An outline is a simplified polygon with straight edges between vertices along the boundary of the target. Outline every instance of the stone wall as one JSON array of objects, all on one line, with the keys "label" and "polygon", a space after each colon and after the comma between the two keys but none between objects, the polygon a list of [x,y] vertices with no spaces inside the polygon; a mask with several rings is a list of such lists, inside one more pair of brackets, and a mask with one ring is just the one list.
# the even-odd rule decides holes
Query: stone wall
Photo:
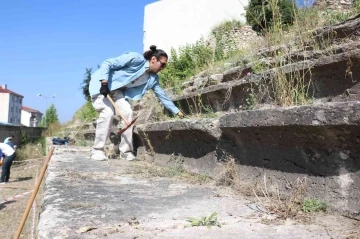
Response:
[{"label": "stone wall", "polygon": [[318,8],[324,10],[328,9],[332,10],[343,11],[347,12],[351,10],[353,2],[353,0],[318,0],[314,3],[313,7]]},{"label": "stone wall", "polygon": [[214,48],[216,48],[217,42],[223,45],[223,50],[225,54],[234,50],[236,50],[250,48],[248,47],[254,45],[254,43],[258,44],[264,41],[264,38],[258,35],[255,31],[251,29],[251,26],[233,26],[228,30],[223,30],[224,33],[222,34],[221,38],[222,39],[217,41],[215,36],[213,33],[209,38],[210,45]]},{"label": "stone wall", "polygon": [[37,127],[28,127],[14,126],[0,125],[0,142],[3,142],[5,138],[12,136],[10,135],[15,135],[14,144],[20,146],[21,144],[21,132],[28,137],[29,140],[32,141],[38,140],[41,136],[44,129],[45,128]]}]

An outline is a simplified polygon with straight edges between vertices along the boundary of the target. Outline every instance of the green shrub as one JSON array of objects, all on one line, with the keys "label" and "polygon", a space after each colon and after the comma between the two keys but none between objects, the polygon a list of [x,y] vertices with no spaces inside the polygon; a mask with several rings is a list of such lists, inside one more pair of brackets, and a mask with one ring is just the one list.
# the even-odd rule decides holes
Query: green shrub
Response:
[{"label": "green shrub", "polygon": [[41,144],[42,152],[43,155],[46,155],[46,146],[47,148],[46,142],[46,138],[42,136],[38,141],[39,142],[36,142]]},{"label": "green shrub", "polygon": [[322,13],[322,17],[324,21],[325,25],[330,25],[339,23],[344,21],[351,17],[352,13],[350,12],[348,13],[344,12],[340,12],[332,10],[326,10],[326,11]]},{"label": "green shrub", "polygon": [[76,119],[81,121],[82,122],[86,121],[90,121],[94,118],[97,118],[98,116],[98,114],[93,107],[91,101],[88,101],[75,113],[73,121],[74,120]]},{"label": "green shrub", "polygon": [[307,212],[311,212],[326,211],[327,205],[326,203],[317,199],[304,199],[302,206],[302,211]]},{"label": "green shrub", "polygon": [[202,39],[201,39],[194,44],[188,44],[182,47],[177,51],[172,48],[171,51],[171,56],[166,69],[160,73],[160,79],[161,83],[164,88],[173,88],[177,93],[180,88],[181,83],[201,69],[206,66],[210,64],[213,60],[213,51],[209,45]]},{"label": "green shrub", "polygon": [[358,13],[360,12],[360,0],[353,0],[353,7],[355,12]]},{"label": "green shrub", "polygon": [[291,0],[250,0],[248,7],[246,9],[246,19],[248,24],[251,25],[253,30],[259,33],[263,33],[267,32],[267,30],[271,28],[278,22],[280,23],[282,28],[288,28],[288,26],[292,25],[294,20],[295,13],[296,7],[293,1]]},{"label": "green shrub", "polygon": [[30,142],[28,137],[27,133],[22,130],[22,128],[20,128],[20,135],[21,143],[22,145],[27,144]]},{"label": "green shrub", "polygon": [[234,56],[239,53],[239,49],[238,49],[230,36],[233,29],[241,26],[241,22],[233,20],[235,21],[226,21],[214,27],[211,32],[212,35],[215,39],[215,49],[209,45],[211,44],[202,38],[193,44],[188,44],[179,48],[178,50],[171,48],[170,57],[167,68],[160,73],[160,79],[161,85],[165,88],[172,88],[177,93],[179,93],[181,89],[181,83],[202,70],[215,62],[219,62]]}]

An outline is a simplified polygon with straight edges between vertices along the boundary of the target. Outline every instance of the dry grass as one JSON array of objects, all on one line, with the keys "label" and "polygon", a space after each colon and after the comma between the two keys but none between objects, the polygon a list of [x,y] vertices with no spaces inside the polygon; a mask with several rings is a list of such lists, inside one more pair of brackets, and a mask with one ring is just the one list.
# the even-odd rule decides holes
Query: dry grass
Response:
[{"label": "dry grass", "polygon": [[235,160],[233,157],[229,157],[229,159],[225,162],[223,167],[221,168],[217,174],[218,176],[216,179],[216,185],[219,186],[234,187],[239,184],[240,184],[239,179],[239,173],[236,165]]},{"label": "dry grass", "polygon": [[252,184],[241,181],[239,170],[234,158],[230,156],[227,156],[227,159],[225,163],[223,163],[221,167],[217,169],[215,173],[217,176],[215,180],[216,187],[217,186],[226,187],[230,189],[234,193],[235,193],[247,196],[252,196],[252,190],[257,188],[257,184],[256,183]]},{"label": "dry grass", "polygon": [[[260,189],[263,195],[259,195],[254,189],[254,194],[258,200],[260,204],[267,208],[268,210],[276,215],[278,219],[288,219],[286,218],[300,219],[305,218],[305,214],[302,211],[302,203],[305,199],[307,186],[306,178],[301,179],[297,179],[290,193],[286,196],[280,195],[279,187],[276,182],[274,185],[269,185],[267,181],[266,175],[264,175],[264,185]],[[261,196],[264,199],[260,199]]]},{"label": "dry grass", "polygon": [[63,130],[63,126],[60,123],[56,122],[55,123],[51,123],[47,128],[48,129],[44,131],[43,134],[44,137],[50,137],[55,135]]},{"label": "dry grass", "polygon": [[144,138],[148,147],[149,151],[148,151],[150,155],[151,156],[155,156],[155,152],[150,140],[149,136],[145,133],[147,132],[143,132],[145,137],[146,138]]},{"label": "dry grass", "polygon": [[80,203],[73,203],[69,204],[68,208],[70,209],[85,208],[92,208],[96,206],[96,203],[94,202],[80,202],[82,203],[78,202]]},{"label": "dry grass", "polygon": [[352,232],[351,232],[347,235],[346,235],[345,239],[359,239],[360,237],[360,229],[356,230]]},{"label": "dry grass", "polygon": [[241,176],[239,170],[233,157],[227,155],[227,159],[223,166],[217,170],[216,175],[218,175],[215,181],[217,186],[229,187],[233,193],[238,193],[249,197],[254,196],[256,200],[272,214],[276,215],[276,219],[285,219],[289,218],[299,220],[304,222],[309,219],[308,214],[305,214],[302,210],[303,203],[306,195],[307,187],[306,178],[298,179],[294,182],[290,193],[286,195],[280,193],[280,189],[275,179],[269,182],[265,174],[263,181],[263,186],[254,181],[254,183],[245,183],[241,181]]},{"label": "dry grass", "polygon": [[43,155],[44,157],[43,150],[41,143],[29,143],[16,150],[16,159],[14,160],[19,161],[29,159],[33,159],[42,157]]},{"label": "dry grass", "polygon": [[66,174],[66,177],[68,177],[72,179],[80,179],[85,180],[93,177],[92,176],[92,175],[81,173],[83,174],[81,174],[77,172],[70,172]]},{"label": "dry grass", "polygon": [[[10,183],[5,185],[0,185],[0,202],[4,199],[30,191],[34,188],[37,172],[39,173],[43,161],[33,160],[35,161],[29,161],[21,165],[12,165],[11,170]],[[24,196],[0,205],[0,218],[1,238],[13,238],[22,217],[31,194],[28,194]],[[41,209],[43,189],[42,185],[37,194],[35,202],[36,204],[36,209],[35,214],[31,208],[31,210],[21,234],[20,238],[31,238],[31,230],[33,222],[34,224],[34,238],[36,238],[36,230]]]},{"label": "dry grass", "polygon": [[71,181],[80,180],[86,180],[90,181],[95,180],[105,180],[112,179],[114,176],[115,175],[111,173],[107,173],[89,172],[83,172],[69,171],[71,172],[67,172],[64,176],[64,178],[70,179]]},{"label": "dry grass", "polygon": [[176,164],[173,166],[166,166],[164,167],[155,165],[154,163],[149,163],[145,161],[137,161],[134,165],[134,169],[130,173],[141,176],[146,178],[151,176],[154,177],[165,177],[174,179],[193,184],[199,184],[203,185],[208,183],[212,181],[211,177],[207,175],[191,172],[185,169],[182,164]]}]

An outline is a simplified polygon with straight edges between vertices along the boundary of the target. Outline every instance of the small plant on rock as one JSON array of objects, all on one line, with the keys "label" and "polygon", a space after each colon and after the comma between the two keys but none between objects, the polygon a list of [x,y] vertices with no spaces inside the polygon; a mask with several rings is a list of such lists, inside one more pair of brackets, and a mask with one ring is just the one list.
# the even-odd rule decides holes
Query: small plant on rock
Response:
[{"label": "small plant on rock", "polygon": [[206,226],[209,228],[212,226],[216,226],[221,227],[221,223],[219,221],[217,217],[217,213],[215,212],[208,216],[209,217],[204,216],[199,219],[194,218],[190,217],[189,216],[186,220],[190,222],[191,224],[191,226]]},{"label": "small plant on rock", "polygon": [[324,202],[320,200],[316,199],[313,199],[305,198],[302,204],[302,211],[307,212],[313,212],[326,211],[327,207],[327,204]]}]

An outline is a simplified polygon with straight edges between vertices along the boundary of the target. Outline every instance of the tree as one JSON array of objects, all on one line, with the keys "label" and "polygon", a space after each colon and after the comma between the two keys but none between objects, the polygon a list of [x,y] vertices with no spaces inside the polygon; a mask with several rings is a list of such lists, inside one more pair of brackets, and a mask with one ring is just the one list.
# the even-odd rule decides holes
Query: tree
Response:
[{"label": "tree", "polygon": [[[91,119],[97,116],[97,112],[95,110],[92,105],[91,97],[89,91],[89,86],[91,78],[92,70],[92,68],[86,68],[86,72],[85,72],[83,81],[81,84],[82,93],[83,93],[85,100],[86,98],[86,102],[85,105],[75,114],[82,120],[84,120]],[[98,68],[100,67],[98,64]]]},{"label": "tree", "polygon": [[248,24],[251,25],[253,30],[259,33],[265,33],[269,29],[277,25],[278,27],[285,28],[293,24],[296,8],[296,4],[291,0],[250,0],[249,4],[246,10],[246,19]]},{"label": "tree", "polygon": [[89,91],[89,84],[90,84],[92,68],[86,68],[86,73],[85,71],[83,82],[82,81],[81,86],[82,92],[86,100],[87,101],[91,101],[91,97]]},{"label": "tree", "polygon": [[46,110],[45,114],[42,119],[40,124],[39,125],[39,126],[44,127],[46,127],[53,123],[59,123],[57,111],[54,105],[55,104],[51,104],[49,108]]}]

